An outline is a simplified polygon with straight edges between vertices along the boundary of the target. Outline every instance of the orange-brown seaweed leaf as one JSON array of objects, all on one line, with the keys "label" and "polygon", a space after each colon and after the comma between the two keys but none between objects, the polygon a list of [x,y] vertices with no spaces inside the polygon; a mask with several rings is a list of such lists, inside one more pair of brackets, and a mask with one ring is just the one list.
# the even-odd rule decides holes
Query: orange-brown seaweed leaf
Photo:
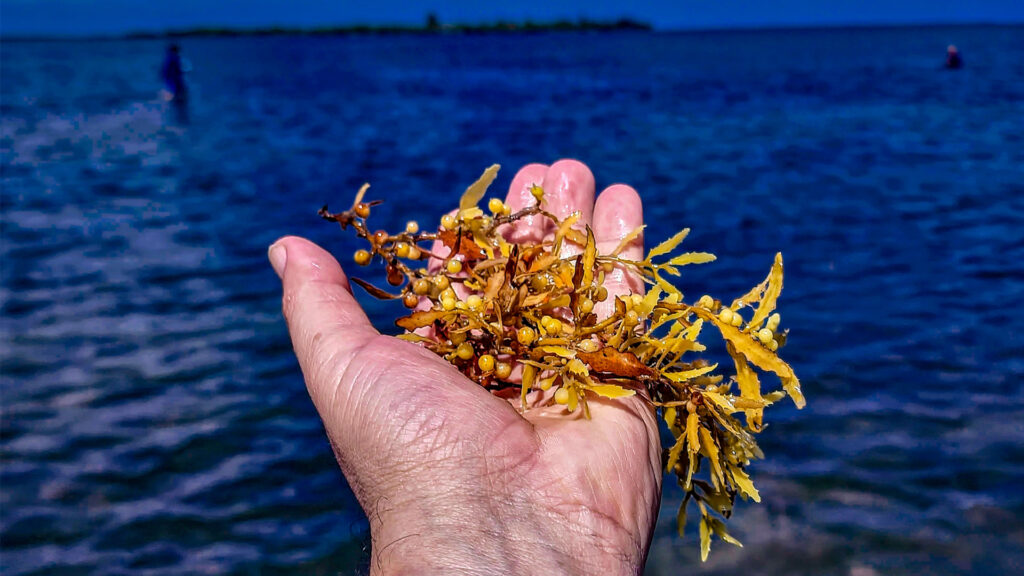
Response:
[{"label": "orange-brown seaweed leaf", "polygon": [[478,227],[473,227],[471,230],[471,234],[477,246],[481,248],[487,255],[488,259],[493,259],[495,256],[494,250],[490,243],[487,235]]},{"label": "orange-brown seaweed leaf", "polygon": [[500,165],[494,164],[485,170],[479,179],[474,183],[468,187],[460,199],[459,206],[460,211],[476,207],[497,175]]},{"label": "orange-brown seaweed leaf", "polygon": [[396,321],[396,325],[411,332],[412,331],[432,324],[439,319],[453,313],[442,310],[426,310],[415,312],[407,316],[400,318]]},{"label": "orange-brown seaweed leaf", "polygon": [[588,225],[586,244],[581,260],[583,270],[582,277],[577,287],[587,288],[590,287],[594,279],[594,270],[597,254],[596,238]]},{"label": "orange-brown seaweed leaf", "polygon": [[580,298],[580,294],[584,272],[584,265],[583,258],[579,257],[576,262],[571,280],[571,285],[570,306],[578,321],[583,317],[578,305]]},{"label": "orange-brown seaweed leaf", "polygon": [[438,232],[438,238],[452,253],[448,256],[453,258],[457,255],[461,255],[467,262],[482,260],[487,258],[487,254],[476,242],[471,232],[463,232],[460,234],[453,230],[444,229]]},{"label": "orange-brown seaweed leaf", "polygon": [[352,205],[353,210],[363,199],[370,186],[370,183],[364,183],[360,188],[356,195]]},{"label": "orange-brown seaweed leaf", "polygon": [[355,277],[351,277],[350,279],[362,288],[373,297],[383,300],[387,300],[400,298],[403,296],[399,295],[391,294],[365,281]]},{"label": "orange-brown seaweed leaf", "polygon": [[645,365],[633,352],[622,352],[610,346],[606,346],[595,352],[576,351],[576,356],[591,368],[591,370],[598,373],[633,379],[644,377],[654,378],[658,377],[658,371]]},{"label": "orange-brown seaweed leaf", "polygon": [[505,277],[510,280],[515,277],[517,271],[520,258],[520,248],[518,244],[512,246],[506,262],[504,271]]},{"label": "orange-brown seaweed leaf", "polygon": [[491,301],[498,296],[499,293],[505,284],[505,279],[506,275],[504,270],[495,273],[488,278],[485,286],[484,295],[485,301]]},{"label": "orange-brown seaweed leaf", "polygon": [[549,301],[554,296],[553,292],[549,291],[547,292],[543,292],[539,294],[532,294],[525,297],[521,305],[526,308],[536,307]]},{"label": "orange-brown seaweed leaf", "polygon": [[777,253],[772,267],[767,280],[767,286],[762,295],[757,308],[748,325],[748,330],[756,330],[759,325],[775,310],[777,299],[781,293],[783,286],[783,262],[781,253]]}]

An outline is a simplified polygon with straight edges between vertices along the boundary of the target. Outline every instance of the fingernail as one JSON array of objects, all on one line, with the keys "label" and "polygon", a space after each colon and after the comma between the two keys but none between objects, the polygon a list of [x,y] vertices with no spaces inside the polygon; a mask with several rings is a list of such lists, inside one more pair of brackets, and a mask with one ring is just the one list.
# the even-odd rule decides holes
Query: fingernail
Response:
[{"label": "fingernail", "polygon": [[276,243],[269,247],[268,252],[268,258],[273,268],[278,276],[283,279],[283,275],[285,270],[287,259],[287,252],[283,245]]}]

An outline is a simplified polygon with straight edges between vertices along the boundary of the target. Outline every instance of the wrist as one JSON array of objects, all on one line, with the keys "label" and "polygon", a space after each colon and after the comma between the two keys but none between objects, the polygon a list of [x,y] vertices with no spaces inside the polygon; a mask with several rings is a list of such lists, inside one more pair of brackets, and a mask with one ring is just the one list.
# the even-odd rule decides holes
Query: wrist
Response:
[{"label": "wrist", "polygon": [[647,543],[620,526],[582,506],[561,506],[559,510],[536,510],[526,506],[515,506],[511,500],[501,504],[505,509],[494,510],[493,506],[468,506],[463,502],[451,506],[437,501],[429,505],[407,504],[399,511],[377,516],[376,526],[371,520],[372,543],[371,572],[373,576],[416,574],[523,574],[566,575],[583,574],[634,575],[642,572]]}]

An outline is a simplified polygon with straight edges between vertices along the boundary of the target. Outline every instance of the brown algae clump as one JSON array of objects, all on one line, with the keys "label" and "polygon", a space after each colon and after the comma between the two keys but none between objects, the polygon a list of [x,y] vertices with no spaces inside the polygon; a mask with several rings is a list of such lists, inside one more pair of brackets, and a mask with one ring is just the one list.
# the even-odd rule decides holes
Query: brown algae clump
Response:
[{"label": "brown algae clump", "polygon": [[[592,230],[575,228],[579,212],[562,219],[545,210],[543,189],[534,186],[535,203],[514,213],[499,199],[490,199],[486,211],[478,206],[498,171],[496,164],[464,192],[456,212],[444,216],[436,231],[421,231],[416,222],[409,222],[403,232],[372,231],[366,225],[373,206],[380,203],[363,201],[368,185],[361,187],[351,208],[336,214],[321,208],[320,216],[353,230],[370,245],[355,252],[355,263],[366,266],[376,257],[386,265],[386,280],[398,293],[386,291],[356,278],[351,279],[377,299],[401,299],[412,312],[395,323],[408,331],[398,337],[421,344],[447,360],[469,378],[501,396],[517,395],[523,411],[539,406],[564,405],[566,411],[589,418],[588,397],[622,398],[638,395],[658,410],[676,440],[664,455],[665,470],[675,473],[686,494],[677,519],[682,535],[688,505],[694,501],[700,513],[701,558],[707,559],[712,534],[729,543],[741,544],[727,533],[724,521],[730,517],[737,496],[761,501],[746,469],[752,459],[764,457],[752,436],[761,430],[764,408],[788,395],[801,409],[805,404],[795,372],[776,353],[787,341],[775,308],[783,283],[783,259],[778,253],[766,279],[729,305],[706,294],[690,305],[666,276],[679,276],[681,266],[714,261],[713,254],[676,251],[688,232],[687,228],[651,249],[643,260],[635,261],[618,256],[643,230],[633,230],[611,253],[599,255]],[[594,313],[595,304],[609,298],[603,279],[616,265],[632,272],[650,286],[645,295],[616,296],[611,314],[602,318]],[[508,242],[498,229],[529,216],[551,219],[556,231],[552,239],[537,243]],[[727,379],[718,366],[696,356],[705,350],[698,337],[707,324],[719,330],[736,372]],[[775,373],[783,390],[763,392],[759,372]],[[565,242],[582,247],[581,254],[560,258]],[[444,246],[444,254],[433,253],[424,245]]]}]

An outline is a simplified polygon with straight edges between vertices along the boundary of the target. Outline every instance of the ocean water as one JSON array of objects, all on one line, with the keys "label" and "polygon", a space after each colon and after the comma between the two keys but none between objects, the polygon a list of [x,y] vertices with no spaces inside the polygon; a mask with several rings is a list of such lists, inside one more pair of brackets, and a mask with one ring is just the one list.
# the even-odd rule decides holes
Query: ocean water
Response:
[{"label": "ocean water", "polygon": [[[0,167],[2,174],[0,282],[0,560],[5,574],[353,574],[366,569],[367,523],[337,468],[308,398],[280,316],[279,285],[264,256],[268,245],[282,234],[304,234],[347,260],[356,243],[315,216],[320,205],[344,206],[364,180],[386,204],[375,212],[379,225],[395,229],[411,217],[434,222],[489,163],[504,164],[497,186],[506,187],[518,165],[573,156],[591,165],[599,185],[631,182],[643,196],[651,240],[690,225],[689,248],[717,252],[717,263],[689,270],[681,285],[690,294],[738,295],[764,277],[776,250],[784,251],[788,275],[780,309],[791,334],[785,353],[803,380],[808,408],[776,407],[760,440],[768,459],[752,466],[764,503],[740,505],[731,522],[743,550],[715,542],[708,564],[699,563],[694,529],[681,541],[672,526],[681,493],[669,483],[647,570],[648,574],[1013,574],[1024,567],[1024,84],[1024,28],[949,28],[665,34],[553,34],[494,36],[183,39],[193,97],[185,118],[158,101],[161,41],[4,42],[0,54]],[[377,325],[387,330],[398,309],[361,296]],[[960,46],[967,68],[952,73],[941,68],[947,43]]]}]

